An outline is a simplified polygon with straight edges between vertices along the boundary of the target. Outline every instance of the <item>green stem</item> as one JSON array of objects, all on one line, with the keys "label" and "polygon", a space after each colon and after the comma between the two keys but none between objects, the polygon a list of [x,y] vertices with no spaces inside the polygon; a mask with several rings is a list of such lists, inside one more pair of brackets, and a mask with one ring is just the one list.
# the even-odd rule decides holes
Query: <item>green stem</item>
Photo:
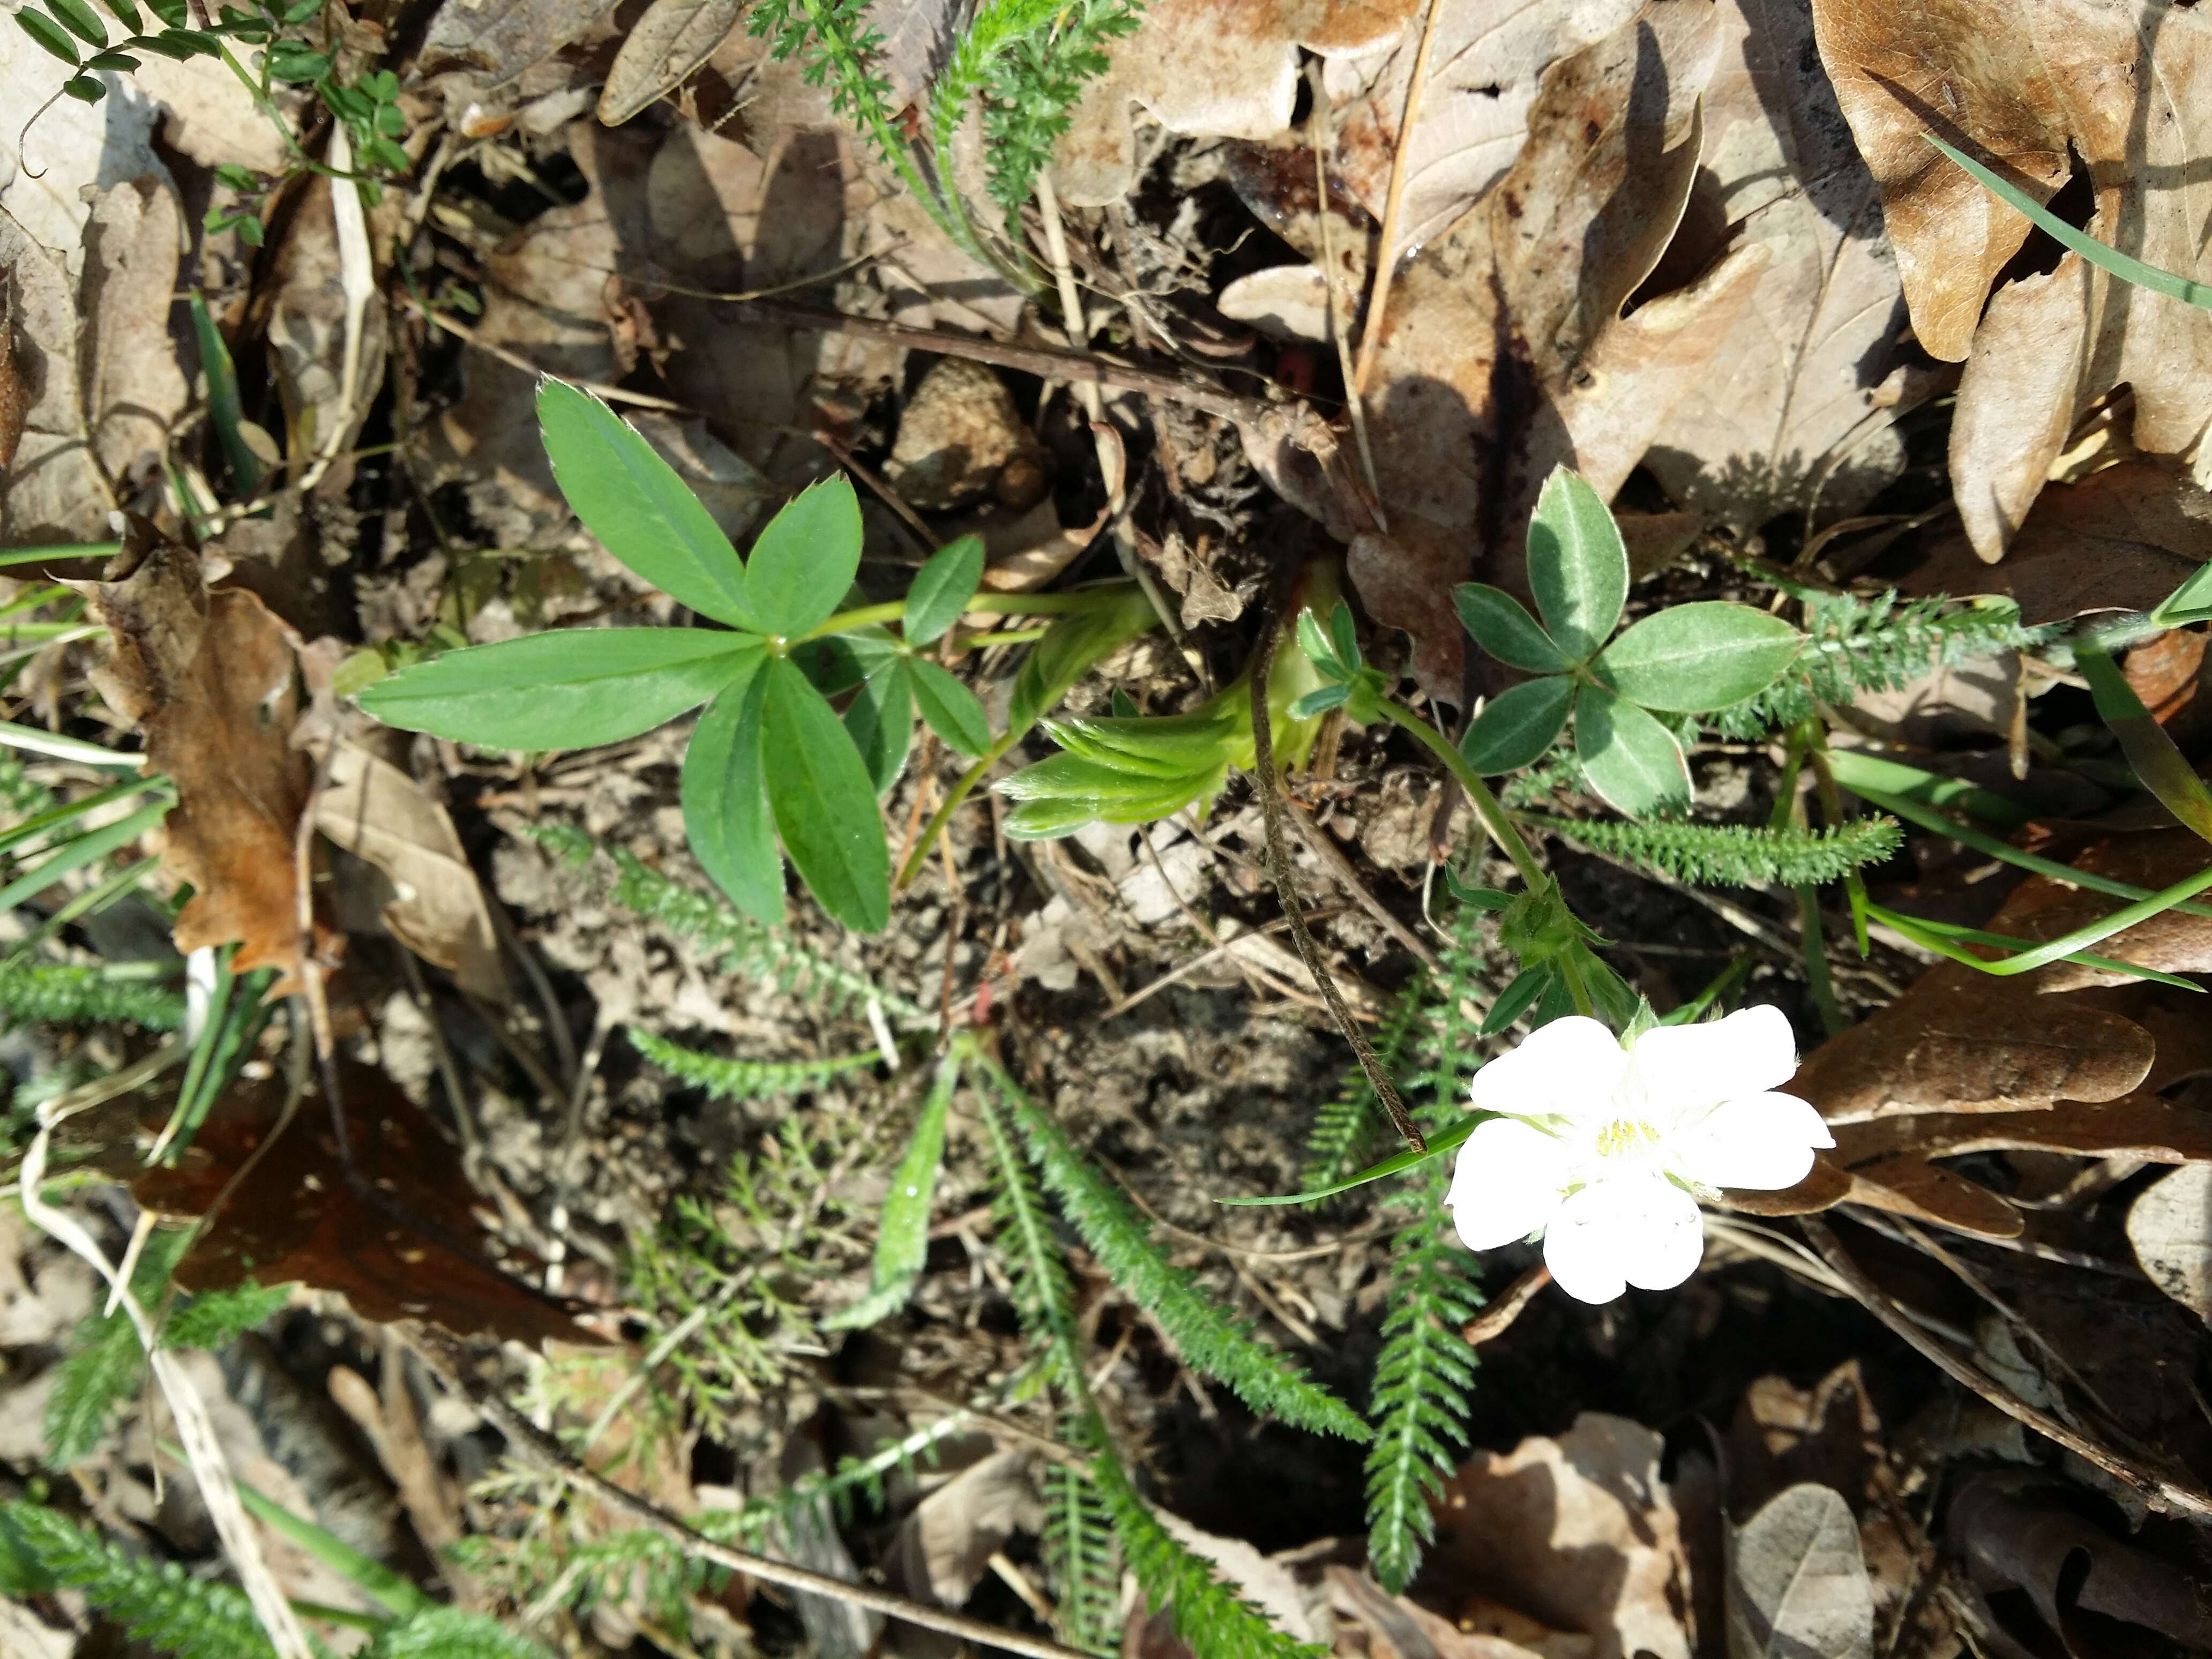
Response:
[{"label": "green stem", "polygon": [[[1128,584],[1118,583],[1071,593],[1024,594],[978,592],[964,604],[963,611],[981,614],[1057,616],[1109,610],[1127,592]],[[798,645],[862,627],[902,621],[908,607],[906,599],[863,606],[834,615],[813,629],[789,638],[788,644]]]},{"label": "green stem", "polygon": [[1383,716],[1416,738],[1444,764],[1468,793],[1477,817],[1490,836],[1513,863],[1524,884],[1533,890],[1540,887],[1547,879],[1532,851],[1497,799],[1455,746],[1409,710],[1386,698],[1377,704]]},{"label": "green stem", "polygon": [[915,879],[928,853],[954,811],[963,805],[993,766],[1008,752],[1022,733],[1009,732],[959,778],[930,818],[896,880],[896,888],[902,890]]}]

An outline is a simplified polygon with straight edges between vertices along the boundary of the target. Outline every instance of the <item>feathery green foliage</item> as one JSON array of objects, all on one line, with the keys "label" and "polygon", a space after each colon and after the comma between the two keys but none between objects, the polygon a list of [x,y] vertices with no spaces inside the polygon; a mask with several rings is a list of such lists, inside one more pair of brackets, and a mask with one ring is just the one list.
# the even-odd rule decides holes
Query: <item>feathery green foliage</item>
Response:
[{"label": "feathery green foliage", "polygon": [[28,777],[23,757],[11,750],[0,751],[0,812],[17,820],[54,810],[59,802],[52,791]]},{"label": "feathery green foliage", "polygon": [[[64,1470],[89,1454],[98,1443],[116,1407],[138,1389],[146,1371],[145,1353],[137,1329],[120,1307],[111,1314],[95,1310],[81,1320],[48,1398],[44,1426],[48,1466]],[[156,1228],[142,1249],[131,1278],[133,1295],[149,1311],[157,1307],[191,1237],[190,1230]]]},{"label": "feathery green foliage", "polygon": [[1793,825],[1770,827],[1652,821],[1638,823],[1531,815],[1522,821],[1581,845],[1689,883],[1739,886],[1765,883],[1817,885],[1841,879],[1858,868],[1887,860],[1902,844],[1903,830],[1894,818],[1879,815],[1819,830]]},{"label": "feathery green foliage", "polygon": [[135,1024],[151,1030],[172,1031],[183,1023],[184,998],[167,985],[140,976],[123,975],[99,966],[20,962],[0,966],[0,1012],[14,1022],[52,1024]]},{"label": "feathery green foliage", "polygon": [[[1049,1372],[1063,1391],[1078,1399],[1084,1395],[1084,1383],[1072,1285],[1036,1176],[1006,1120],[1002,1106],[988,1091],[978,1091],[980,1114],[1000,1174],[995,1205],[1002,1232],[1015,1241],[1012,1273],[1017,1309],[1025,1328],[1045,1342]],[[996,1081],[995,1067],[981,1066],[978,1073],[988,1080]]]},{"label": "feathery green foliage", "polygon": [[91,1605],[131,1635],[181,1659],[257,1659],[274,1653],[242,1592],[229,1585],[192,1577],[174,1562],[157,1564],[131,1555],[44,1505],[23,1502],[0,1503],[0,1550],[10,1554],[51,1585],[78,1589]]},{"label": "feathery green foliage", "polygon": [[228,1290],[198,1293],[170,1316],[160,1334],[163,1347],[220,1349],[283,1310],[289,1301],[290,1284],[263,1287],[250,1279]]},{"label": "feathery green foliage", "polygon": [[1845,705],[1863,692],[1898,689],[1937,664],[1954,666],[1974,658],[2033,648],[2055,636],[2057,628],[2022,626],[2016,605],[1988,599],[1954,609],[1943,595],[1901,602],[1893,591],[1873,599],[1784,586],[1806,603],[1807,645],[1779,681],[1755,696],[1705,718],[1725,737],[1748,739],[1793,725],[1814,712],[1817,704]]},{"label": "feathery green foliage", "polygon": [[1091,1479],[1121,1543],[1127,1563],[1152,1607],[1170,1610],[1176,1632],[1195,1653],[1210,1659],[1319,1659],[1323,1649],[1297,1641],[1276,1628],[1256,1606],[1234,1594],[1209,1563],[1184,1547],[1163,1525],[1133,1489],[1115,1457],[1103,1451],[1091,1462]]},{"label": "feathery green foliage", "polygon": [[1120,1652],[1120,1553],[1105,1504],[1087,1470],[1055,1463],[1046,1470],[1042,1480],[1044,1517],[1041,1547],[1056,1602],[1055,1634],[1066,1644],[1107,1659]]},{"label": "feathery green foliage", "polygon": [[1261,1343],[1249,1323],[1228,1314],[1206,1297],[1188,1274],[1173,1267],[1153,1242],[1149,1229],[1126,1199],[1092,1168],[1000,1067],[986,1057],[982,1070],[995,1084],[1040,1172],[1066,1217],[1121,1290],[1151,1314],[1192,1368],[1224,1383],[1252,1409],[1310,1430],[1364,1441],[1368,1429],[1350,1409],[1321,1388],[1290,1358]]},{"label": "feathery green foliage", "polygon": [[631,1042],[643,1056],[681,1081],[703,1089],[715,1100],[735,1102],[796,1094],[822,1085],[842,1075],[881,1065],[883,1056],[872,1049],[859,1054],[795,1061],[750,1060],[704,1054],[634,1028],[629,1033]]},{"label": "feathery green foliage", "polygon": [[605,854],[617,872],[611,896],[615,902],[720,955],[720,968],[808,998],[823,1017],[854,1011],[874,1001],[895,1024],[934,1030],[939,1015],[850,968],[809,950],[784,933],[750,919],[719,895],[705,892],[657,872],[624,849],[600,847],[581,831],[563,826],[532,826],[526,832],[569,868],[589,866],[595,854]]},{"label": "feathery green foliage", "polygon": [[[1434,1529],[1430,1502],[1467,1444],[1465,1425],[1476,1364],[1459,1330],[1483,1301],[1468,1273],[1474,1260],[1454,1235],[1444,1202],[1453,1161],[1438,1158],[1416,1181],[1387,1200],[1407,1215],[1389,1250],[1392,1275],[1369,1413],[1375,1433],[1366,1465],[1370,1560],[1379,1581],[1395,1593],[1411,1582]],[[1422,1004],[1423,1018],[1413,1045],[1418,1068],[1408,1079],[1408,1103],[1425,1128],[1440,1130],[1464,1113],[1466,1083],[1480,1055],[1469,999],[1477,992],[1482,961],[1480,910],[1465,904],[1451,918],[1450,933]]]},{"label": "feathery green foliage", "polygon": [[438,1607],[393,1622],[381,1629],[367,1651],[367,1659],[549,1659],[548,1650],[486,1616],[452,1607]]},{"label": "feathery green foliage", "polygon": [[[1006,49],[992,59],[986,79],[982,120],[991,193],[1011,219],[1020,212],[1069,119],[1085,82],[1104,73],[1109,66],[1107,43],[1132,33],[1139,25],[1143,0],[1054,0],[1049,5],[1030,4],[1024,9],[1046,15],[1048,26],[1032,26],[1011,36]],[[1000,0],[983,17],[1016,9],[1017,0]]]}]

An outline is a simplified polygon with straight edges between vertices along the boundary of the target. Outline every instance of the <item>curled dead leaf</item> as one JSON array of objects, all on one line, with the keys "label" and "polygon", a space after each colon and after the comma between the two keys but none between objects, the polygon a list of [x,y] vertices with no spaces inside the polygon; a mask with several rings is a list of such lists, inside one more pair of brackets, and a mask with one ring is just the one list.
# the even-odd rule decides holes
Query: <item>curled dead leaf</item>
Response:
[{"label": "curled dead leaf", "polygon": [[199,555],[134,518],[123,549],[100,582],[75,583],[112,636],[112,649],[92,678],[112,708],[143,732],[149,766],[175,783],[179,802],[167,819],[166,872],[195,889],[173,928],[179,952],[235,941],[234,971],[273,967],[281,977],[271,995],[288,993],[301,966],[302,942],[295,870],[295,842],[313,781],[308,762],[290,741],[300,704],[294,636],[258,599],[242,589],[208,590]]}]

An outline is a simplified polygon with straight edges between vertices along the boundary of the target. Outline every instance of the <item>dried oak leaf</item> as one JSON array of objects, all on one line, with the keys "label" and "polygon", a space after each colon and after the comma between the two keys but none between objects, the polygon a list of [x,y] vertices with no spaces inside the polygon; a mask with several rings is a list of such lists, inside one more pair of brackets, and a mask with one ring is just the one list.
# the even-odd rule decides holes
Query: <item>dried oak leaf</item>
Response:
[{"label": "dried oak leaf", "polygon": [[[177,1281],[193,1291],[229,1288],[250,1275],[264,1285],[294,1281],[344,1295],[356,1315],[376,1322],[427,1320],[456,1334],[539,1343],[550,1338],[590,1340],[568,1309],[495,1267],[484,1254],[485,1234],[472,1218],[479,1200],[449,1143],[382,1071],[343,1059],[337,1063],[356,1179],[350,1181],[320,1092],[310,1092],[288,1124],[283,1121],[287,1087],[281,1079],[240,1079],[222,1100],[174,1167],[145,1170],[131,1182],[134,1199],[150,1212],[195,1218],[216,1212],[177,1270]],[[251,1158],[252,1170],[235,1192],[225,1193]]]},{"label": "dried oak leaf", "polygon": [[1689,1659],[1691,1644],[1679,1609],[1687,1605],[1687,1569],[1677,1512],[1659,1470],[1663,1443],[1653,1431],[1625,1419],[1584,1412],[1559,1438],[1529,1437],[1510,1454],[1481,1453],[1459,1468],[1435,1499],[1437,1534],[1431,1559],[1436,1578],[1462,1595],[1495,1599],[1557,1631],[1582,1632],[1592,1639],[1591,1659],[1622,1659],[1647,1653],[1657,1659]]},{"label": "dried oak leaf", "polygon": [[1696,177],[1701,144],[1698,103],[1719,48],[1715,7],[1654,0],[1627,24],[1550,67],[1529,116],[1529,137],[1513,167],[1476,206],[1410,265],[1393,286],[1369,393],[1370,434],[1389,530],[1382,533],[1354,498],[1320,502],[1291,475],[1306,464],[1256,428],[1246,439],[1255,462],[1291,500],[1321,507],[1332,532],[1351,541],[1350,571],[1371,615],[1414,638],[1414,673],[1432,696],[1462,701],[1463,634],[1450,604],[1450,588],[1486,565],[1492,580],[1520,584],[1519,544],[1538,489],[1557,464],[1573,465],[1609,496],[1644,455],[1677,401],[1723,345],[1771,255],[1759,244],[1735,249],[1686,289],[1650,300],[1623,319],[1621,309],[1660,260]]},{"label": "dried oak leaf", "polygon": [[382,919],[392,934],[416,955],[453,974],[462,989],[483,1000],[503,1005],[510,997],[488,902],[446,808],[406,772],[354,743],[340,743],[331,755],[325,787],[315,800],[316,827],[323,836],[384,872],[395,894],[382,908]]},{"label": "dried oak leaf", "polygon": [[[1552,64],[1617,28],[1638,11],[1639,0],[1583,0],[1573,5],[1528,5],[1525,0],[1435,0],[1435,20],[1401,32],[1386,56],[1328,58],[1326,90],[1341,103],[1334,120],[1339,138],[1334,167],[1343,184],[1379,222],[1384,213],[1394,161],[1401,147],[1405,152],[1396,240],[1400,248],[1419,248],[1452,224],[1510,166],[1525,140],[1541,76]],[[1431,35],[1414,125],[1409,136],[1401,131],[1424,31]]]},{"label": "dried oak leaf", "polygon": [[2065,621],[2091,611],[2149,610],[2212,557],[2212,496],[2172,465],[2130,459],[2099,471],[2076,483],[2046,484],[2021,525],[2000,564],[1982,563],[1963,530],[1954,529],[1935,540],[1923,562],[1899,584],[1908,594],[2004,595],[2019,604],[2023,623],[2032,625]]},{"label": "dried oak leaf", "polygon": [[1935,0],[1905,7],[1869,0],[1814,0],[1820,51],[1860,148],[1878,181],[1916,335],[1935,357],[1966,362],[1949,448],[1954,490],[1968,538],[1984,560],[2000,559],[2085,409],[2124,383],[2135,390],[2133,444],[2146,454],[2191,455],[2212,420],[2212,315],[2120,283],[2069,252],[2053,271],[2008,283],[1983,308],[1993,282],[2026,240],[2030,225],[1923,141],[1929,131],[1996,164],[2038,199],[2049,200],[2081,157],[2096,195],[2087,234],[2160,268],[2201,278],[2211,274],[2197,199],[2197,160],[2212,148],[2212,23],[2171,0]]},{"label": "dried oak leaf", "polygon": [[1731,245],[1759,244],[1771,255],[1725,344],[1676,403],[1644,462],[1675,499],[1736,530],[1750,530],[1785,510],[1835,519],[1857,511],[1903,467],[1903,446],[1889,428],[1914,400],[1936,390],[1933,376],[1911,374],[1904,366],[1905,305],[1896,258],[1883,227],[1880,197],[1814,54],[1811,19],[1801,0],[1722,0],[1719,59],[1704,99],[1704,161],[1668,264],[1695,269]]},{"label": "dried oak leaf", "polygon": [[166,872],[195,890],[174,926],[179,951],[236,941],[235,971],[266,967],[281,970],[272,995],[289,992],[301,963],[295,848],[313,781],[308,763],[289,741],[299,710],[296,659],[289,630],[250,592],[207,589],[199,555],[133,519],[123,549],[99,582],[75,583],[112,635],[112,650],[91,678],[112,708],[142,728],[149,768],[173,781],[179,800],[167,819]]},{"label": "dried oak leaf", "polygon": [[1103,206],[1121,199],[1135,179],[1137,153],[1130,105],[1137,102],[1171,132],[1258,139],[1286,131],[1295,106],[1301,48],[1326,57],[1376,52],[1399,38],[1420,9],[1414,0],[1151,0],[1135,32],[1109,46],[1109,69],[1088,86],[1054,153],[1053,179],[1061,198],[1074,205]]}]

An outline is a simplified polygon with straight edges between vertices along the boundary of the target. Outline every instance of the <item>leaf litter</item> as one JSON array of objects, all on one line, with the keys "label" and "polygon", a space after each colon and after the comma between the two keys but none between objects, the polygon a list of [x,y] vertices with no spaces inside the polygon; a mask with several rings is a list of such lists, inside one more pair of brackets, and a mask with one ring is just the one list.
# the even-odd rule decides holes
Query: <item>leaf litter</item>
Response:
[{"label": "leaf litter", "polygon": [[[261,112],[204,58],[116,76],[101,106],[64,102],[0,181],[7,547],[99,546],[123,508],[125,556],[52,561],[106,635],[27,654],[4,714],[129,747],[179,796],[159,840],[158,902],[127,914],[161,962],[189,955],[299,1012],[319,994],[352,1144],[309,1086],[286,1118],[289,1013],[251,1030],[223,1091],[175,1169],[140,1175],[130,1200],[212,1221],[174,1282],[207,1294],[252,1273],[347,1333],[284,1360],[322,1388],[386,1325],[514,1339],[549,1354],[550,1419],[685,1515],[748,1502],[922,1431],[937,1401],[987,1400],[946,1476],[884,1465],[886,1524],[777,1522],[793,1553],[909,1594],[1066,1626],[1065,1430],[1009,1382],[1011,1243],[990,1208],[988,1136],[955,1109],[925,1265],[901,1321],[823,1344],[818,1318],[867,1284],[884,1169],[876,1122],[932,1025],[995,1025],[1054,1112],[1154,1212],[1210,1292],[1359,1395],[1397,1263],[1359,1212],[1218,1211],[1222,1192],[1289,1191],[1331,1077],[1309,970],[1277,945],[1257,812],[1236,793],[1201,823],[1063,843],[999,841],[988,815],[957,816],[882,939],[859,942],[794,905],[792,933],[769,942],[703,900],[682,833],[669,734],[526,760],[368,732],[337,711],[365,673],[566,622],[680,621],[577,529],[547,468],[530,411],[542,374],[606,392],[739,546],[779,501],[833,471],[864,487],[863,595],[973,532],[989,550],[987,592],[1075,592],[1121,567],[1154,577],[1181,628],[1110,655],[1069,711],[1178,713],[1234,678],[1263,611],[1271,559],[1340,550],[1376,650],[1449,726],[1517,678],[1469,648],[1451,599],[1470,580],[1528,594],[1522,548],[1538,489],[1573,465],[1620,514],[1640,584],[1632,605],[1747,592],[1747,572],[1819,590],[2008,597],[2029,625],[2148,609],[2210,558],[2198,314],[2057,254],[1944,162],[1923,127],[1993,162],[2091,234],[2174,270],[2207,276],[2191,213],[2203,26],[2187,6],[1947,1],[1905,11],[1846,0],[1155,1],[1086,86],[1053,160],[1054,201],[1018,217],[1036,264],[1000,268],[959,244],[735,9],[664,1],[629,15],[553,1],[425,9],[421,33],[351,26],[330,39],[399,77],[408,173],[362,199],[372,295],[328,179],[304,174],[249,204],[273,246],[197,216],[319,140],[311,101],[284,93]],[[1796,1192],[1725,1195],[1708,1260],[1723,1265],[1674,1302],[1625,1305],[1589,1322],[1539,1300],[1486,1335],[1467,1442],[1439,1438],[1430,1571],[1387,1589],[1353,1535],[1352,1462],[1256,1426],[1176,1362],[1176,1338],[1076,1257],[1116,1431],[1145,1445],[1160,1524],[1288,1639],[1353,1658],[2204,1650],[2191,1496],[2212,1475],[2185,1379],[2212,1322],[2203,1171],[2212,1168],[2203,1018],[2191,992],[2062,960],[2011,979],[1932,962],[1879,925],[1864,963],[1826,915],[1835,1021],[1806,988],[1796,933],[1820,903],[1759,886],[1698,903],[1560,846],[1551,854],[1637,989],[1671,1006],[1735,957],[1798,1018],[1803,1070],[1838,1143]],[[1839,711],[1937,789],[2021,805],[1984,821],[2058,868],[2026,876],[1917,829],[1905,860],[1868,875],[1878,901],[1911,918],[2056,939],[2119,902],[2063,877],[2156,890],[2202,868],[2203,846],[2145,813],[2060,658],[2030,650],[1992,679],[1932,668]],[[1294,784],[1323,856],[1305,871],[1328,950],[1387,1006],[1416,957],[1422,880],[1467,819],[1431,767],[1347,725]],[[432,1481],[389,1459],[416,1526],[489,1534],[454,1478],[483,1474],[469,1407],[407,1371],[422,1395]],[[1876,1294],[1970,1357],[1973,1388],[1938,1376],[1832,1297],[1845,1282],[1794,1215],[1825,1216]],[[2127,680],[2190,758],[2202,761],[2202,636],[2136,645]],[[871,6],[895,106],[924,118],[958,9]],[[10,1366],[81,1314],[66,1275],[20,1249],[1,1275]],[[2172,908],[2102,940],[2100,955],[2202,983],[2212,954],[2201,916]],[[618,1035],[704,1048],[705,1065],[842,1067],[778,1102],[731,1071],[679,1089]],[[1103,1568],[1086,1642],[1175,1652],[1175,1619]],[[884,800],[892,852],[928,819],[959,774],[933,746]],[[649,1573],[613,1587],[570,1630],[624,1641],[665,1626]],[[708,1645],[783,1616],[744,1589],[677,1595]],[[1701,745],[1699,802],[1766,811],[1753,757]],[[1105,383],[1095,409],[993,350],[1091,350]],[[63,915],[53,964],[107,972],[124,911]],[[160,1058],[143,1036],[48,1036],[32,1054],[112,1068]],[[1136,365],[1248,403],[1241,428],[1113,377]],[[469,1593],[518,1607],[548,1592],[514,1557],[469,1556]],[[805,1598],[799,1623],[842,1652],[879,1628]],[[87,1467],[126,1511],[144,1502],[119,1435]],[[204,356],[179,295],[202,288],[230,365]],[[1067,331],[1048,265],[1056,237],[1089,314]],[[611,1370],[576,1310],[637,1340]],[[1691,1413],[1736,1417],[1725,1468]],[[145,1145],[191,1083],[105,1149]],[[204,1559],[205,1534],[155,1521],[167,1547]],[[51,58],[9,59],[9,85],[41,85]],[[1582,811],[1571,777],[1528,798]],[[238,454],[275,471],[246,501]]]}]

